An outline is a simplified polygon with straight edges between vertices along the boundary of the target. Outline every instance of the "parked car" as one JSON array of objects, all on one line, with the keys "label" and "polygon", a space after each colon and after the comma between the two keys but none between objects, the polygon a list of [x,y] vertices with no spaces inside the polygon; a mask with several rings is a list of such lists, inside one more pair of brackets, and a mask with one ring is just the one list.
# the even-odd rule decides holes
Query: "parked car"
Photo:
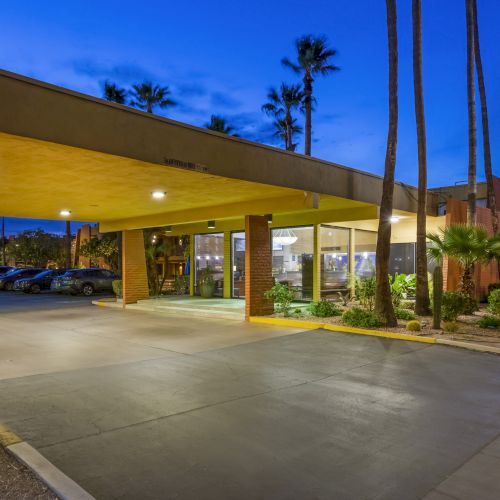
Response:
[{"label": "parked car", "polygon": [[0,276],[2,276],[16,269],[15,267],[9,266],[0,266]]},{"label": "parked car", "polygon": [[32,277],[45,270],[41,268],[25,268],[23,269],[16,269],[0,277],[0,290],[4,290],[9,291],[13,290],[14,284],[17,279]]},{"label": "parked car", "polygon": [[63,292],[75,295],[81,293],[87,296],[91,296],[94,292],[103,291],[112,291],[112,280],[119,279],[118,275],[108,270],[95,268],[89,269],[75,269],[69,270],[61,276],[53,279],[51,285],[51,290],[58,292]]},{"label": "parked car", "polygon": [[33,293],[37,294],[41,292],[41,290],[50,289],[51,284],[53,279],[62,275],[68,271],[65,269],[47,269],[32,277],[24,277],[15,281],[14,286],[14,290],[19,290],[25,293]]}]

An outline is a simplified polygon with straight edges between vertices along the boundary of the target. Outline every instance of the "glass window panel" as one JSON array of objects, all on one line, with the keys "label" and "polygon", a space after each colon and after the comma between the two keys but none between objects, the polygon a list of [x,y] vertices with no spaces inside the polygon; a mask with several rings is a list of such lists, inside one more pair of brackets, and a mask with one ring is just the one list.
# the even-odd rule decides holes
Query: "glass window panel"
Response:
[{"label": "glass window panel", "polygon": [[237,233],[232,233],[231,236],[232,260],[232,296],[235,298],[243,298],[245,295],[245,232],[239,232]]},{"label": "glass window panel", "polygon": [[376,232],[361,230],[356,230],[355,237],[355,276],[362,278],[371,277],[375,275],[375,263],[377,236]]},{"label": "glass window panel", "polygon": [[320,226],[321,268],[321,297],[327,297],[330,295],[335,295],[338,291],[345,290],[348,286],[349,254],[349,229],[324,225]]},{"label": "glass window panel", "polygon": [[224,262],[224,237],[223,233],[215,233],[209,234],[195,235],[195,293],[199,295],[198,284],[198,279],[200,271],[205,268],[209,267],[212,271],[215,284],[215,289],[214,296],[223,297]]},{"label": "glass window panel", "polygon": [[415,271],[415,243],[392,243],[390,249],[389,272],[392,276],[396,273],[401,274],[413,274]]},{"label": "glass window panel", "polygon": [[313,267],[313,229],[310,225],[309,227],[295,227],[276,229],[272,229],[272,272],[277,283],[285,283],[295,290],[297,299],[301,299],[308,300],[312,299]]}]

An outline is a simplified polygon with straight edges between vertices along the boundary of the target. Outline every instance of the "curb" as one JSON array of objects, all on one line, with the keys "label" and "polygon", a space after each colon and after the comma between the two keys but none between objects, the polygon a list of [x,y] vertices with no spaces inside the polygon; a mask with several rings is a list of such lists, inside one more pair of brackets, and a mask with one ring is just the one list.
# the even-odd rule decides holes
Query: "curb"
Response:
[{"label": "curb", "polygon": [[437,343],[440,344],[445,345],[462,348],[474,351],[481,352],[496,354],[500,354],[500,347],[495,347],[472,343],[461,341],[457,341],[445,339],[436,339]]},{"label": "curb", "polygon": [[123,309],[123,304],[116,302],[116,300],[111,300],[97,299],[91,301],[92,305],[95,305],[101,307],[116,308]]},{"label": "curb", "polygon": [[62,500],[95,500],[95,498],[88,493],[80,486],[49,461],[34,448],[10,430],[5,426],[0,424],[0,445],[13,455],[39,478],[53,492]]},{"label": "curb", "polygon": [[294,327],[309,329],[323,329],[330,331],[363,335],[401,340],[410,341],[433,344],[437,343],[437,340],[431,337],[425,337],[372,330],[365,329],[346,326],[340,326],[323,323],[300,320],[262,317],[250,317],[249,321],[253,323],[269,324],[274,325]]}]

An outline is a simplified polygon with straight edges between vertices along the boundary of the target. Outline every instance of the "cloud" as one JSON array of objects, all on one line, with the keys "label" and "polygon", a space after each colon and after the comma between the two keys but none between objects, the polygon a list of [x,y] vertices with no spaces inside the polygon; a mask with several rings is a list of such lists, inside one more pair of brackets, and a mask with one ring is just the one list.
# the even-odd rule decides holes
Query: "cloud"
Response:
[{"label": "cloud", "polygon": [[201,97],[207,95],[207,89],[203,85],[196,83],[181,83],[176,86],[177,92],[180,96],[188,98],[193,97]]},{"label": "cloud", "polygon": [[128,83],[145,80],[158,80],[158,76],[139,65],[126,63],[118,64],[105,64],[88,59],[77,59],[72,62],[73,69],[78,74],[98,79],[109,79],[118,81],[122,83]]},{"label": "cloud", "polygon": [[221,108],[228,108],[233,109],[238,107],[243,103],[230,95],[226,92],[221,92],[217,91],[212,93],[210,99],[210,103],[212,107],[216,109]]}]

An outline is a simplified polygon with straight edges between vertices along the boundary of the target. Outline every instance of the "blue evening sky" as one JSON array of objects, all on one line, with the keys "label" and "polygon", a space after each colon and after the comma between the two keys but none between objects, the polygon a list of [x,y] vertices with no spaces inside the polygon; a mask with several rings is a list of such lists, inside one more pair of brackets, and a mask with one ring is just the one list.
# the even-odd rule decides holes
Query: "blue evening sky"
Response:
[{"label": "blue evening sky", "polygon": [[[178,106],[160,114],[202,127],[213,113],[223,115],[235,126],[242,137],[279,146],[273,137],[270,121],[261,111],[269,86],[298,81],[298,77],[279,64],[283,56],[294,57],[293,40],[304,33],[325,34],[338,53],[334,61],[342,70],[326,78],[318,77],[314,87],[318,107],[313,117],[313,156],[379,174],[383,174],[387,121],[387,56],[385,0],[313,0],[306,2],[293,0],[169,1],[48,1],[26,0],[22,2],[2,2],[2,28],[0,32],[0,67],[99,97],[103,80],[110,79],[125,87],[147,78],[169,87]],[[463,0],[423,0],[423,35],[425,98],[427,124],[429,187],[450,184],[467,179],[467,114],[465,60],[465,17]],[[400,116],[396,179],[415,185],[417,181],[417,160],[413,103],[411,36],[411,0],[400,0],[398,4],[400,70],[399,87]],[[500,5],[497,0],[478,0],[481,46],[487,87],[494,170],[500,151],[500,59],[498,31]],[[24,222],[8,219],[8,233],[39,225],[36,220]],[[48,230],[63,231],[62,221],[44,225]],[[478,177],[482,181],[482,151],[479,146]]]}]

